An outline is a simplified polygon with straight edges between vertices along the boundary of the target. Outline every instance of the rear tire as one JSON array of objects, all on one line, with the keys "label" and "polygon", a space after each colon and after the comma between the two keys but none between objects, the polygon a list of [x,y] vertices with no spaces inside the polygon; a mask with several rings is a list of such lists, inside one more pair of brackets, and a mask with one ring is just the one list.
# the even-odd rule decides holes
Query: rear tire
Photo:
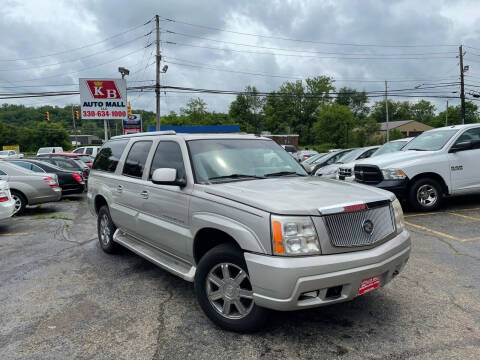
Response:
[{"label": "rear tire", "polygon": [[224,329],[242,333],[255,331],[262,327],[267,319],[268,310],[254,304],[253,293],[245,260],[242,251],[229,244],[222,244],[215,247],[205,254],[199,262],[195,278],[195,290],[198,301],[202,309],[209,319],[218,326]]},{"label": "rear tire", "polygon": [[24,211],[26,207],[27,203],[27,201],[23,194],[20,193],[14,190],[11,190],[11,195],[15,202],[15,206],[14,215],[21,215]]},{"label": "rear tire", "polygon": [[112,220],[109,211],[108,206],[103,205],[98,212],[97,223],[98,237],[100,245],[103,251],[110,254],[115,252],[118,248],[118,244],[113,241],[113,236],[116,230],[117,229]]},{"label": "rear tire", "polygon": [[409,203],[415,210],[424,212],[427,211],[435,211],[440,207],[443,200],[443,192],[442,187],[440,183],[434,179],[430,178],[422,178],[414,182],[409,191]]}]

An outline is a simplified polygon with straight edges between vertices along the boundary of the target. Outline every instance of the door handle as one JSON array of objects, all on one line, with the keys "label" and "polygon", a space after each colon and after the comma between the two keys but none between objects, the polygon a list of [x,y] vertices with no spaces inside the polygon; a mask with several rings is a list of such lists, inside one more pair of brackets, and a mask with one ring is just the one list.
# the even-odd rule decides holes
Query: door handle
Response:
[{"label": "door handle", "polygon": [[122,192],[123,190],[123,186],[122,185],[118,185],[117,188],[117,192]]},{"label": "door handle", "polygon": [[149,192],[147,191],[142,191],[140,195],[143,197],[141,198],[148,199],[149,195]]}]

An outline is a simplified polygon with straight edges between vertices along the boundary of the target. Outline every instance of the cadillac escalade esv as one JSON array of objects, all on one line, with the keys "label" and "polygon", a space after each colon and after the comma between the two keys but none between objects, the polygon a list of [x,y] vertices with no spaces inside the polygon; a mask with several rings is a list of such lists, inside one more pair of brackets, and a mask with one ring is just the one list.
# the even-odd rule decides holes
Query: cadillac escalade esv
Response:
[{"label": "cadillac escalade esv", "polygon": [[350,300],[386,284],[398,275],[408,261],[411,245],[409,233],[405,230],[401,206],[393,193],[367,186],[307,176],[305,170],[280,146],[269,139],[252,135],[178,134],[168,131],[119,136],[105,143],[96,157],[89,179],[88,202],[91,210],[98,218],[98,235],[101,248],[109,254],[121,245],[185,280],[193,282],[198,302],[205,313],[214,323],[228,330],[243,332],[256,330],[264,323],[269,309],[292,310],[321,306]]}]

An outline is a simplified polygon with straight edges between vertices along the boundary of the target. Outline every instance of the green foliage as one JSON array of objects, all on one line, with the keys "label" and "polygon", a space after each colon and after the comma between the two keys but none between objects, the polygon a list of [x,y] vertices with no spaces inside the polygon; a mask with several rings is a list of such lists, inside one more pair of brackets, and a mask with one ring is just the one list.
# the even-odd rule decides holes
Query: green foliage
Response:
[{"label": "green foliage", "polygon": [[402,132],[397,129],[391,129],[389,133],[389,139],[390,141],[404,138],[405,137],[402,133]]},{"label": "green foliage", "polygon": [[229,116],[232,121],[240,126],[240,131],[251,133],[259,133],[262,127],[262,123],[264,116],[263,110],[265,103],[265,98],[258,96],[257,88],[248,86],[245,89],[246,94],[237,95],[236,99],[230,104],[229,112]]},{"label": "green foliage", "polygon": [[327,105],[323,105],[318,112],[317,116],[317,120],[313,125],[312,132],[317,143],[333,143],[343,147],[349,147],[348,134],[351,130],[354,118],[349,108],[346,106],[334,103]]}]

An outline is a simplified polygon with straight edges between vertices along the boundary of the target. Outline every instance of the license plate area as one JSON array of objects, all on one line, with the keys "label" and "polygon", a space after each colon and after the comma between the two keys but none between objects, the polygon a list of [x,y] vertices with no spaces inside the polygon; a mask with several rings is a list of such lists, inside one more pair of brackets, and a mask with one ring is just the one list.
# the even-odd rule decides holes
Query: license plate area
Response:
[{"label": "license plate area", "polygon": [[380,275],[364,279],[360,283],[357,295],[362,295],[373,290],[378,288],[380,285]]}]

